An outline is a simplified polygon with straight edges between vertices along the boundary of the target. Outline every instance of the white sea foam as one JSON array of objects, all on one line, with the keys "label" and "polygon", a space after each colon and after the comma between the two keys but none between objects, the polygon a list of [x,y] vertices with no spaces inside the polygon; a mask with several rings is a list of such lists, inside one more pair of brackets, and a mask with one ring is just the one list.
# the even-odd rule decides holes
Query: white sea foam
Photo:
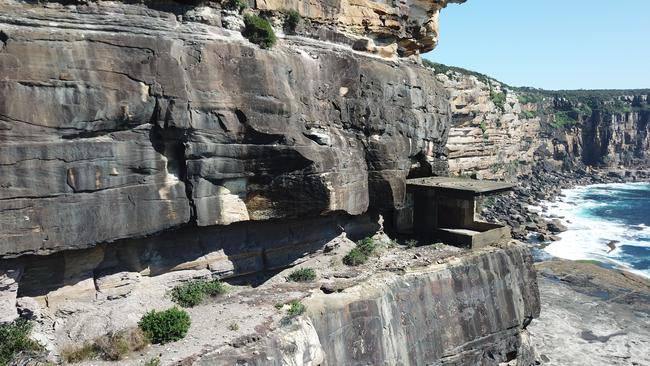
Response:
[{"label": "white sea foam", "polygon": [[595,192],[602,196],[617,198],[617,189],[634,190],[647,190],[649,186],[641,184],[615,184],[602,184],[569,189],[562,192],[564,196],[555,201],[541,203],[540,206],[547,208],[543,215],[549,217],[559,217],[561,222],[568,227],[568,231],[559,234],[560,240],[552,243],[544,250],[555,257],[573,260],[594,260],[611,265],[624,268],[650,278],[650,269],[636,270],[629,265],[630,256],[620,249],[624,246],[650,248],[650,242],[641,240],[644,238],[650,238],[650,227],[644,224],[636,225],[627,225],[621,222],[617,222],[615,218],[608,220],[590,215],[589,210],[600,207],[604,207],[609,204],[587,198],[586,194]]}]

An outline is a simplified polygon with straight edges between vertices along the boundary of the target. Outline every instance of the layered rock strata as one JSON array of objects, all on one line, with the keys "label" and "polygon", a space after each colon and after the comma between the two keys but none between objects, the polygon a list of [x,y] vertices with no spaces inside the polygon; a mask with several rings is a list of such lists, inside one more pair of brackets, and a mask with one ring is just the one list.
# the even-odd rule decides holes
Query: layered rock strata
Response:
[{"label": "layered rock strata", "polygon": [[[294,9],[304,18],[317,25],[324,25],[352,40],[361,36],[373,40],[379,45],[396,45],[400,56],[408,56],[430,51],[437,46],[439,35],[439,11],[451,3],[463,3],[467,0],[411,0],[395,2],[364,0],[339,0],[323,2],[296,0],[263,0],[256,2],[256,7],[261,10],[282,11],[289,9]],[[324,29],[319,29],[314,33],[323,33]]]},{"label": "layered rock strata", "polygon": [[[519,102],[516,94],[500,83],[484,78],[453,72],[436,74],[450,94],[450,103],[452,107],[452,125],[450,129],[448,143],[450,172],[459,175],[477,174],[482,178],[491,179],[516,176],[519,172],[528,171],[530,165],[539,159],[535,152],[542,146],[550,141],[541,138],[540,118],[525,119],[520,116],[526,107]],[[502,96],[502,100],[496,99],[497,94]]]},{"label": "layered rock strata", "polygon": [[[532,318],[539,315],[539,299],[532,259],[525,247],[512,243],[496,248],[484,248],[477,251],[468,251],[442,245],[388,249],[365,265],[354,269],[336,264],[353,244],[338,237],[335,241],[339,249],[312,257],[301,265],[317,270],[317,281],[299,284],[286,282],[285,278],[292,270],[281,272],[253,290],[237,290],[237,296],[227,295],[189,310],[196,322],[190,330],[189,336],[179,343],[176,354],[164,353],[163,362],[176,360],[195,365],[235,364],[262,365],[463,365],[534,364],[537,355],[529,348],[526,329]],[[286,308],[275,309],[276,305],[285,303],[296,298],[306,306],[306,313],[297,317],[286,317]],[[66,326],[95,320],[89,309],[66,315],[65,325],[57,331],[62,334]],[[113,303],[129,308],[145,289],[141,287],[134,291],[133,298],[118,299]],[[123,362],[127,365],[137,364],[166,346],[155,346],[144,355]],[[243,331],[227,331],[226,326],[234,321],[241,325]],[[148,289],[152,304],[158,304],[158,295]],[[109,312],[110,317],[125,318],[122,314]],[[203,345],[210,338],[211,345]]]},{"label": "layered rock strata", "polygon": [[188,224],[206,226],[342,212],[357,216],[371,209],[391,209],[403,205],[405,180],[413,165],[427,165],[429,174],[444,170],[443,154],[449,123],[449,109],[446,93],[424,68],[411,64],[389,62],[340,46],[300,38],[282,41],[271,51],[263,50],[243,39],[240,33],[216,26],[186,21],[172,13],[139,6],[111,3],[94,3],[76,6],[36,6],[18,2],[4,2],[0,19],[3,43],[0,52],[0,86],[3,96],[0,106],[0,256],[9,257],[91,247],[99,243],[147,235]]},{"label": "layered rock strata", "polygon": [[[513,178],[522,173],[530,173],[533,165],[542,162],[554,165],[557,169],[582,167],[586,165],[611,168],[626,167],[648,167],[650,163],[650,111],[647,107],[648,91],[597,91],[557,92],[514,89],[486,76],[462,70],[439,67],[435,72],[438,78],[449,92],[453,118],[448,141],[450,170],[453,174],[464,175],[477,174],[484,178]],[[600,109],[588,108],[589,103],[598,104]]]}]

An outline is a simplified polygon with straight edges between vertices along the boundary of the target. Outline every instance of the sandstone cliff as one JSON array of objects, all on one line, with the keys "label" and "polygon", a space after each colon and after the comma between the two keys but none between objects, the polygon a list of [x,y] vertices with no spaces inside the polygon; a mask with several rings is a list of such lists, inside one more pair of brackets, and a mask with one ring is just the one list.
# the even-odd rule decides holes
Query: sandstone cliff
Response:
[{"label": "sandstone cliff", "polygon": [[[446,145],[452,118],[448,90],[419,61],[417,55],[436,46],[439,10],[453,1],[436,0],[387,3],[380,1],[257,1],[242,12],[266,16],[280,39],[269,51],[242,37],[243,13],[229,2],[196,4],[168,1],[134,4],[107,1],[35,3],[5,0],[0,7],[0,321],[10,321],[20,313],[36,320],[39,338],[55,360],[64,347],[134,323],[146,310],[170,307],[169,287],[196,277],[265,282],[257,288],[243,290],[254,299],[235,293],[228,303],[207,308],[208,318],[192,312],[195,336],[179,344],[187,364],[211,364],[242,359],[257,365],[360,364],[453,364],[515,362],[530,364],[533,353],[525,348],[525,326],[540,312],[533,267],[526,249],[515,245],[472,252],[448,249],[456,258],[405,252],[380,260],[364,275],[334,267],[326,279],[348,278],[356,282],[337,289],[308,288],[310,313],[294,327],[283,328],[270,300],[280,295],[305,294],[290,286],[278,293],[264,274],[278,272],[330,247],[341,236],[356,239],[382,231],[383,218],[404,204],[406,177],[448,173]],[[243,314],[264,304],[241,339],[229,339],[220,350],[217,341],[196,338],[224,331],[227,319],[220,317],[222,306]],[[288,8],[303,16],[296,30],[285,30]],[[417,270],[399,264],[417,260]],[[180,361],[166,352],[167,362]]]},{"label": "sandstone cliff", "polygon": [[[245,40],[240,33],[218,26],[219,13],[210,19],[218,25],[184,21],[209,10],[175,6],[178,15],[141,6],[107,2],[73,6],[54,4],[39,6],[4,1],[0,18],[2,26],[0,56],[0,150],[0,256],[7,257],[30,253],[42,254],[146,235],[188,224],[200,226],[225,225],[241,221],[320,215],[338,211],[358,216],[370,209],[399,208],[404,198],[405,179],[413,165],[427,165],[429,173],[446,169],[441,157],[449,126],[449,107],[444,89],[419,65],[386,61],[371,54],[352,51],[348,46],[299,37],[286,38],[271,51],[261,49]],[[411,38],[406,25],[385,28],[429,45],[434,39],[419,33]],[[326,13],[339,18],[354,11],[343,6],[337,14],[326,11],[313,15],[314,22]],[[435,15],[446,2],[417,3]],[[412,9],[419,16],[409,22],[425,22],[417,6]],[[404,20],[409,7],[393,10]],[[305,4],[308,15],[317,10]]]},{"label": "sandstone cliff", "polygon": [[540,161],[549,163],[558,169],[588,166],[607,167],[647,167],[650,163],[650,110],[647,105],[649,90],[576,91],[549,91],[526,88],[513,88],[482,74],[438,64],[430,64],[437,77],[449,92],[453,118],[448,141],[450,171],[454,174],[467,175],[476,173],[485,178],[512,178],[521,173],[530,172],[531,166]]}]

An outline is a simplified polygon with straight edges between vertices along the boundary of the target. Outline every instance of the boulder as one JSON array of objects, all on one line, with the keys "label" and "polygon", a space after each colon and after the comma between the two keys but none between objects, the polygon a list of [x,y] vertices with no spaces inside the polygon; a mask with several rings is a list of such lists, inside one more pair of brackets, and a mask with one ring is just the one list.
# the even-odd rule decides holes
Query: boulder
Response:
[{"label": "boulder", "polygon": [[558,233],[563,232],[568,230],[568,229],[565,225],[561,223],[561,221],[557,219],[554,219],[548,223],[547,226],[548,230],[553,233]]}]

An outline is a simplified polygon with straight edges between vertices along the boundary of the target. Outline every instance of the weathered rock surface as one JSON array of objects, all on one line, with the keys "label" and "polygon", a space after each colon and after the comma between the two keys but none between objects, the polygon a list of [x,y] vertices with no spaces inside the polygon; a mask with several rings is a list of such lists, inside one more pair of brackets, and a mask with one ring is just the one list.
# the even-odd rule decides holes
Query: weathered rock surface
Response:
[{"label": "weathered rock surface", "polygon": [[[232,286],[227,293],[188,310],[193,320],[188,336],[172,345],[154,345],[121,361],[122,365],[137,365],[161,353],[162,364],[227,365],[237,364],[260,365],[468,365],[472,364],[495,365],[505,362],[535,358],[527,343],[525,328],[539,313],[539,300],[532,258],[523,245],[512,243],[470,251],[438,244],[413,248],[385,247],[365,265],[353,268],[343,265],[340,259],[355,245],[342,235],[331,242],[332,251],[309,256],[300,266],[316,269],[316,281],[301,283],[288,282],[286,278],[294,269],[283,270],[257,287]],[[43,319],[36,324],[40,339],[47,339],[54,354],[69,345],[78,345],[105,332],[135,325],[142,314],[152,309],[163,309],[173,305],[167,293],[170,287],[188,279],[207,275],[205,271],[187,270],[151,277],[143,277],[126,296],[110,299],[69,299],[42,307]],[[306,314],[298,317],[287,317],[288,305],[278,306],[299,299],[307,308]],[[231,329],[230,324],[237,324],[237,329]]]},{"label": "weathered rock surface", "polygon": [[19,316],[16,306],[16,303],[19,281],[22,274],[22,268],[18,267],[10,267],[0,263],[0,324],[7,322],[11,322]]},{"label": "weathered rock surface", "polygon": [[[536,152],[546,140],[540,138],[540,118],[522,118],[521,113],[525,107],[520,104],[516,94],[498,82],[456,72],[438,73],[437,77],[449,92],[452,111],[452,123],[447,146],[449,150],[449,168],[451,173],[459,175],[477,174],[480,179],[496,179],[515,176],[519,173],[529,171],[529,165],[538,160]],[[502,101],[494,97],[499,94],[505,97]]]},{"label": "weathered rock surface", "polygon": [[[300,37],[283,40],[271,51],[261,49],[242,38],[239,32],[190,20],[206,18],[192,9],[187,22],[173,13],[132,5],[112,2],[65,6],[54,3],[44,6],[6,0],[1,6],[0,86],[3,97],[0,101],[0,258],[91,247],[99,243],[143,236],[188,224],[201,226],[224,225],[240,221],[312,216],[341,211],[355,216],[371,209],[391,209],[403,204],[406,177],[413,166],[444,171],[444,149],[449,123],[448,96],[426,69],[414,64],[390,62],[340,46]],[[446,1],[418,4],[436,13]]]},{"label": "weathered rock surface", "polygon": [[628,273],[600,268],[592,264],[567,261],[552,261],[537,265],[540,272],[539,283],[543,310],[540,317],[534,320],[528,328],[535,346],[544,365],[650,365],[650,281]]},{"label": "weathered rock surface", "polygon": [[432,50],[438,44],[440,10],[451,3],[463,3],[467,0],[412,0],[396,2],[391,2],[367,0],[337,0],[324,2],[320,1],[286,0],[261,0],[256,2],[256,7],[263,10],[285,11],[290,8],[298,11],[304,18],[315,24],[326,24],[331,30],[353,37],[364,36],[374,40],[381,45],[389,45],[395,43],[399,46],[399,52],[401,56],[407,56]]},{"label": "weathered rock surface", "polygon": [[539,300],[532,260],[526,249],[517,245],[502,250],[488,249],[489,253],[471,254],[461,259],[450,261],[446,267],[433,267],[408,270],[401,276],[381,276],[340,293],[314,296],[306,302],[326,355],[326,365],[418,365],[422,364],[441,365],[494,365],[521,357],[519,350],[521,345],[520,334],[533,317],[539,316]]},{"label": "weathered rock surface", "polygon": [[[650,112],[647,108],[648,91],[622,91],[608,95],[594,90],[592,96],[601,109],[590,109],[585,102],[567,99],[562,93],[516,90],[484,75],[440,67],[435,74],[449,92],[453,118],[448,140],[450,172],[462,175],[475,174],[483,178],[511,179],[522,173],[530,173],[532,166],[540,162],[554,166],[559,170],[563,168],[579,169],[587,165],[613,168],[621,166],[632,168],[647,168],[650,164]],[[575,95],[589,101],[589,90]]]}]

